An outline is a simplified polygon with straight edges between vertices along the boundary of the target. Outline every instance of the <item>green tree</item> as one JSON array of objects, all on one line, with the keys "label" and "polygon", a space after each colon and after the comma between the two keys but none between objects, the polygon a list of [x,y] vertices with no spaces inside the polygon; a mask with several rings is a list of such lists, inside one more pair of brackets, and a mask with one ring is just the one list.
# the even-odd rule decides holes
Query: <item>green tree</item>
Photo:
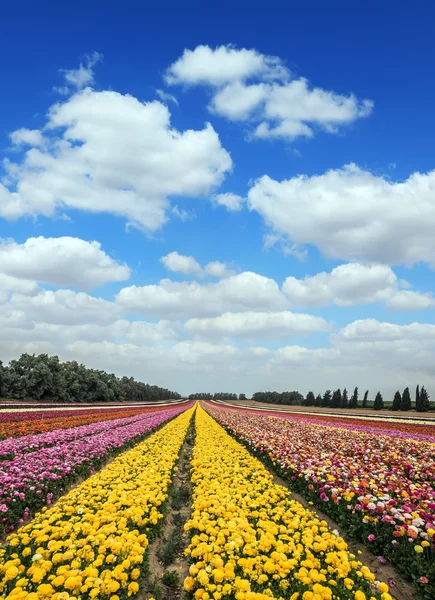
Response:
[{"label": "green tree", "polygon": [[348,408],[349,404],[347,388],[344,388],[341,400],[340,408]]},{"label": "green tree", "polygon": [[367,390],[364,395],[362,403],[362,408],[367,408],[368,398],[369,391]]},{"label": "green tree", "polygon": [[341,391],[342,390],[339,389],[335,390],[332,396],[332,399],[330,404],[331,408],[338,408],[341,406],[342,400],[342,396]]},{"label": "green tree", "polygon": [[315,399],[315,406],[317,407],[321,407],[322,405],[322,399],[323,401],[321,394],[318,394]]},{"label": "green tree", "polygon": [[420,411],[420,394],[419,385],[416,386],[415,401],[415,405],[416,411]]},{"label": "green tree", "polygon": [[321,406],[324,407],[329,407],[331,404],[332,395],[331,390],[327,390],[324,395],[322,399],[322,403]]},{"label": "green tree", "polygon": [[241,401],[245,401],[246,399],[246,395],[242,393],[240,395],[239,393],[239,398],[237,398]]},{"label": "green tree", "polygon": [[358,387],[355,387],[354,391],[349,403],[349,408],[358,408]]},{"label": "green tree", "polygon": [[305,401],[305,405],[308,406],[314,406],[315,404],[315,397],[313,392],[311,391],[309,391],[306,397]]},{"label": "green tree", "polygon": [[377,410],[382,410],[384,406],[382,394],[379,391],[376,395],[374,403],[374,409]]},{"label": "green tree", "polygon": [[395,393],[392,405],[392,410],[394,411],[396,411],[400,410],[401,405],[402,401],[402,397],[400,393],[400,391],[396,391],[396,393]]},{"label": "green tree", "polygon": [[429,411],[430,408],[430,404],[429,399],[430,399],[429,395],[424,386],[421,389],[420,393],[419,412],[424,412]]},{"label": "green tree", "polygon": [[402,395],[402,399],[400,407],[401,412],[402,411],[406,411],[411,410],[412,406],[409,388],[407,387],[406,387]]}]

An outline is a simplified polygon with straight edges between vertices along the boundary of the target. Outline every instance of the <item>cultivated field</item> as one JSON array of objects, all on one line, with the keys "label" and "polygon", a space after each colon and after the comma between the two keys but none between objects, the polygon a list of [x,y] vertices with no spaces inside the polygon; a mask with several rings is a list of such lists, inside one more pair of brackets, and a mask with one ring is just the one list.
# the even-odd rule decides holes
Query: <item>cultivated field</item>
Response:
[{"label": "cultivated field", "polygon": [[403,600],[435,598],[434,544],[435,540],[435,430],[431,424],[369,419],[361,420],[316,414],[274,414],[205,402],[185,402],[167,406],[87,407],[82,410],[18,406],[0,410],[0,598],[21,600],[150,599],[161,600],[184,597],[197,600]]}]

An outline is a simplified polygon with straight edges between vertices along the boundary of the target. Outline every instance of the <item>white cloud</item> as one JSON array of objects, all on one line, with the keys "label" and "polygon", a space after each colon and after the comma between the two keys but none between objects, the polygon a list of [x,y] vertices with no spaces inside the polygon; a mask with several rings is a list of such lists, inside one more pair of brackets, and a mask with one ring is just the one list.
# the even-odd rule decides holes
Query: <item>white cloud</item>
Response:
[{"label": "white cloud", "polygon": [[402,325],[384,322],[380,322],[375,319],[365,319],[355,321],[344,327],[338,335],[337,339],[342,342],[381,342],[404,341],[417,341],[428,340],[435,343],[435,325],[419,323],[412,323],[408,325]]},{"label": "white cloud", "polygon": [[[90,55],[86,55],[84,63],[81,63],[78,69],[64,70],[66,69],[61,70],[64,76],[66,83],[74,88],[79,90],[92,84],[94,80],[94,66],[103,59],[103,55],[95,51]],[[64,93],[60,90],[65,90],[65,88],[56,88],[57,92]],[[67,86],[66,90],[68,90]]]},{"label": "white cloud", "polygon": [[35,296],[26,296],[19,294],[13,294],[10,299],[9,304],[11,308],[24,314],[26,318],[34,322],[68,325],[87,324],[107,324],[112,323],[118,319],[121,313],[120,307],[109,301],[91,296],[83,292],[75,292],[71,290],[64,289],[54,291],[42,290]]},{"label": "white cloud", "polygon": [[294,305],[305,306],[323,306],[333,303],[339,306],[352,306],[384,301],[387,302],[389,308],[395,308],[395,310],[411,310],[415,308],[427,308],[431,301],[430,296],[408,291],[400,291],[398,287],[399,283],[397,277],[390,267],[383,265],[367,265],[356,263],[351,263],[338,266],[329,273],[325,272],[299,279],[289,276],[285,281],[282,288],[284,293]]},{"label": "white cloud", "polygon": [[232,46],[220,46],[214,49],[204,45],[199,45],[193,51],[186,49],[181,57],[168,68],[165,77],[167,83],[171,85],[179,84],[196,85],[200,84],[218,86],[230,82],[248,79],[252,77],[277,78],[287,77],[288,72],[279,58],[264,55],[254,50],[241,49],[239,50]]},{"label": "white cloud", "polygon": [[193,50],[185,50],[182,56],[170,66],[166,74],[166,83],[171,84],[202,85],[210,87],[213,93],[209,107],[210,111],[234,121],[250,121],[259,123],[253,130],[253,137],[264,138],[280,137],[291,140],[301,136],[312,137],[315,129],[319,128],[330,133],[337,133],[340,127],[370,115],[373,109],[373,102],[369,100],[358,100],[354,94],[343,95],[333,91],[312,87],[306,78],[294,78],[279,57],[266,56],[255,50],[239,49],[232,46],[221,46],[213,49],[208,46],[199,46]]},{"label": "white cloud", "polygon": [[251,272],[245,272],[227,278],[215,283],[203,285],[196,282],[186,283],[176,283],[164,278],[158,285],[150,285],[141,287],[133,286],[124,288],[117,294],[116,303],[125,310],[132,313],[165,318],[177,318],[218,315],[228,311],[233,312],[275,310],[281,310],[287,308],[288,302],[280,291],[277,283],[273,280]]},{"label": "white cloud", "polygon": [[402,290],[397,292],[388,300],[387,305],[390,310],[397,311],[423,310],[435,306],[435,300],[431,293],[419,293],[408,290]]},{"label": "white cloud", "polygon": [[248,206],[260,214],[275,233],[286,235],[293,243],[315,245],[325,256],[347,260],[411,265],[418,262],[435,263],[435,170],[426,174],[415,173],[403,182],[392,182],[383,177],[374,175],[351,164],[337,170],[331,170],[319,176],[299,176],[279,182],[265,176],[256,181],[248,193]]},{"label": "white cloud", "polygon": [[167,219],[166,212],[169,207],[169,197],[187,197],[207,195],[219,185],[232,166],[230,155],[222,147],[218,136],[209,123],[200,131],[188,130],[181,132],[171,128],[168,108],[159,102],[142,103],[135,98],[112,91],[96,92],[87,88],[62,103],[54,105],[49,112],[43,149],[32,147],[26,153],[22,163],[5,163],[12,191],[0,183],[0,216],[12,219],[25,215],[55,216],[56,211],[71,208],[98,213],[105,212],[125,217],[132,224],[145,230],[154,231],[161,227]]},{"label": "white cloud", "polygon": [[188,274],[197,274],[202,273],[202,269],[199,263],[191,256],[180,255],[178,252],[174,251],[168,254],[168,255],[161,257],[160,261],[165,267],[167,269],[173,272]]},{"label": "white cloud", "polygon": [[[127,280],[130,275],[130,269],[111,258],[101,249],[101,243],[94,241],[90,242],[77,238],[67,236],[56,238],[46,238],[42,236],[35,238],[28,238],[22,245],[12,240],[0,240],[0,272],[14,278],[56,285],[73,285],[87,289],[97,287],[109,281],[120,281]],[[15,288],[18,292],[23,291]]]},{"label": "white cloud", "polygon": [[0,272],[0,303],[2,300],[2,293],[4,302],[7,298],[8,293],[13,292],[25,295],[31,295],[36,293],[38,289],[37,283],[33,281],[22,279],[9,275]]},{"label": "white cloud", "polygon": [[179,104],[177,99],[175,96],[160,89],[156,89],[157,96],[163,101],[161,102],[167,103],[171,102],[178,106]]},{"label": "white cloud", "polygon": [[234,212],[240,211],[242,209],[245,202],[245,198],[233,193],[222,193],[220,194],[216,194],[213,198],[213,202],[218,205],[225,206],[229,211]]},{"label": "white cloud", "polygon": [[326,321],[322,318],[310,315],[294,313],[288,311],[278,312],[255,312],[250,311],[242,313],[226,313],[214,318],[194,318],[187,321],[184,326],[189,333],[205,337],[225,337],[281,339],[296,335],[304,335],[309,333],[329,331],[330,327]]},{"label": "white cloud", "polygon": [[213,276],[222,279],[236,274],[234,270],[229,269],[226,264],[219,261],[212,261],[208,263],[203,267],[198,263],[194,257],[179,254],[176,250],[160,258],[160,262],[170,271],[201,277],[207,275]]},{"label": "white cloud", "polygon": [[236,275],[236,272],[233,270],[228,268],[226,264],[219,261],[211,261],[205,265],[204,269],[205,273],[211,276],[217,277],[221,279],[229,277]]},{"label": "white cloud", "polygon": [[13,144],[18,146],[23,144],[39,147],[43,142],[43,136],[40,130],[36,129],[32,130],[24,128],[21,128],[11,133],[10,137]]}]

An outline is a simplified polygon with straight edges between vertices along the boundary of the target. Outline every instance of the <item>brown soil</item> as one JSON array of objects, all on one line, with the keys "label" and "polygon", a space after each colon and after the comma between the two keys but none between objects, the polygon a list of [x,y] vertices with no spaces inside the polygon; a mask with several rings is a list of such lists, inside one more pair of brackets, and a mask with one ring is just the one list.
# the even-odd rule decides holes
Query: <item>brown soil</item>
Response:
[{"label": "brown soil", "polygon": [[[342,416],[366,416],[375,417],[381,420],[386,417],[404,418],[413,419],[418,419],[435,422],[435,415],[433,412],[421,413],[414,411],[389,411],[391,410],[376,411],[372,409],[339,409],[301,406],[292,406],[259,402],[248,400],[238,401],[240,400],[233,400],[227,404],[241,407],[246,406],[253,408],[269,408],[278,409],[283,412],[296,413],[300,412],[319,413],[324,413],[339,417]],[[224,404],[218,403],[223,406]]]},{"label": "brown soil", "polygon": [[[194,441],[193,430],[194,416],[186,438],[182,447],[177,471],[172,483],[168,505],[168,513],[163,522],[158,536],[150,545],[148,550],[149,570],[149,576],[138,596],[138,600],[144,600],[154,596],[158,600],[159,593],[156,593],[156,587],[159,588],[162,600],[179,600],[184,593],[183,588],[184,579],[189,575],[189,564],[187,559],[184,555],[184,550],[189,544],[189,534],[184,531],[184,525],[191,516],[191,500],[192,488],[190,478],[190,464]],[[175,528],[182,540],[180,551],[170,565],[164,566],[159,556],[165,542],[170,534]],[[174,491],[181,487],[187,487],[189,491],[189,498],[180,509],[176,509],[171,502]],[[175,587],[170,587],[163,584],[161,579],[166,571],[175,571],[179,578],[179,584]]]}]

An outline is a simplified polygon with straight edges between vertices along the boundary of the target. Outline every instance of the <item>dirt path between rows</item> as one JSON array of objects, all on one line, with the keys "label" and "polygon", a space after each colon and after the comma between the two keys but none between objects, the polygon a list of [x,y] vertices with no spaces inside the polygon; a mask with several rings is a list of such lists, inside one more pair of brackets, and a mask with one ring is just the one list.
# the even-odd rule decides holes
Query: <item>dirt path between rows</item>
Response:
[{"label": "dirt path between rows", "polygon": [[138,600],[145,600],[152,597],[156,600],[179,600],[184,594],[183,584],[184,580],[189,574],[189,563],[183,552],[190,542],[189,533],[184,531],[184,525],[191,516],[191,507],[192,489],[190,477],[190,465],[194,442],[194,415],[181,451],[177,470],[170,489],[167,511],[157,538],[150,545],[148,549],[149,574],[138,595]]}]

